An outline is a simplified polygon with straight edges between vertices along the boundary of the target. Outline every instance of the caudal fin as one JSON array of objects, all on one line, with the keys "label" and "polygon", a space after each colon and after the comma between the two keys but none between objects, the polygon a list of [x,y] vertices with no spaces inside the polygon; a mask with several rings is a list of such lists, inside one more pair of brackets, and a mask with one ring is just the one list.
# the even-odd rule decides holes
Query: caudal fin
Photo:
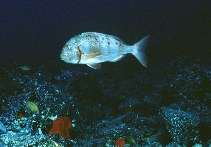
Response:
[{"label": "caudal fin", "polygon": [[149,40],[149,35],[146,36],[138,42],[136,43],[132,46],[133,48],[132,54],[133,54],[144,67],[147,67],[147,60],[145,52],[145,50]]}]

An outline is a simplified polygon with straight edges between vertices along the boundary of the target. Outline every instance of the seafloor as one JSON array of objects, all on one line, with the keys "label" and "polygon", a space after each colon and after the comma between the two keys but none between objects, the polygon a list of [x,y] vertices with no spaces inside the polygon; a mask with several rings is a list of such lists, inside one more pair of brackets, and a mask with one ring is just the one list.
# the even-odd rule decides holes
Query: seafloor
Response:
[{"label": "seafloor", "polygon": [[67,147],[72,146],[105,146],[109,147],[113,146],[117,146],[121,147],[125,146],[164,146],[168,147],[175,146],[211,146],[211,96],[210,81],[211,77],[210,64],[199,59],[190,59],[186,57],[178,57],[164,65],[152,61],[152,67],[145,68],[135,61],[132,64],[128,58],[116,63],[104,63],[101,70],[94,70],[84,65],[72,65],[63,63],[47,62],[36,64],[32,64],[24,67],[23,63],[17,63],[5,66],[0,71],[0,101],[1,105],[0,114],[0,146],[17,147],[38,146],[42,147],[46,146],[59,147],[63,146]]}]

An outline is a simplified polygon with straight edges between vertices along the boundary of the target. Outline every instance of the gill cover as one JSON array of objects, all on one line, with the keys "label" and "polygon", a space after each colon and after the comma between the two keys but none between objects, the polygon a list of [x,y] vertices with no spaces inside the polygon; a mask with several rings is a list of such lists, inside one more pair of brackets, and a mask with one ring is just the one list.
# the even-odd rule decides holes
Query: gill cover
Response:
[{"label": "gill cover", "polygon": [[78,63],[76,64],[79,64],[81,60],[82,53],[79,45],[77,48]]}]

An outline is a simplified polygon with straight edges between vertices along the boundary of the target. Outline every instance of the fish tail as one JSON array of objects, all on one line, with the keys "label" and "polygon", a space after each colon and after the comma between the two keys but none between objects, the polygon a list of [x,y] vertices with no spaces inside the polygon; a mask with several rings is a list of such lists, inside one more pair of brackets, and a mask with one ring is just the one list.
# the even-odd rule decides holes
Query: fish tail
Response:
[{"label": "fish tail", "polygon": [[145,52],[145,50],[149,40],[149,35],[146,36],[142,39],[136,43],[132,46],[133,48],[132,53],[144,67],[147,67],[147,58]]}]

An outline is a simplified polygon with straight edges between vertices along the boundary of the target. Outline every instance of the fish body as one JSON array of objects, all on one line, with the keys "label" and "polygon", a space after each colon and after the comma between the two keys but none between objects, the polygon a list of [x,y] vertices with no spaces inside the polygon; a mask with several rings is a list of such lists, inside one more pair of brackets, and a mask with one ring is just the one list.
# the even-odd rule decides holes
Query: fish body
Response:
[{"label": "fish body", "polygon": [[100,63],[108,61],[110,62],[114,62],[118,61],[124,57],[125,55],[130,53],[134,55],[139,61],[142,65],[146,67],[147,66],[147,62],[145,54],[145,48],[148,42],[148,40],[149,36],[144,37],[143,39],[133,45],[128,45],[124,43],[121,39],[115,36],[101,33],[93,32],[86,32],[72,38],[68,41],[66,43],[63,48],[60,56],[61,60],[62,60],[67,63],[80,64],[86,64],[91,67],[95,69],[101,68]]},{"label": "fish body", "polygon": [[28,71],[31,70],[31,67],[26,65],[24,66],[19,67],[20,69],[24,71]]},{"label": "fish body", "polygon": [[27,106],[32,112],[39,113],[39,110],[36,104],[30,101],[27,101],[26,104]]},{"label": "fish body", "polygon": [[5,133],[7,132],[7,129],[6,128],[0,120],[0,130]]}]

